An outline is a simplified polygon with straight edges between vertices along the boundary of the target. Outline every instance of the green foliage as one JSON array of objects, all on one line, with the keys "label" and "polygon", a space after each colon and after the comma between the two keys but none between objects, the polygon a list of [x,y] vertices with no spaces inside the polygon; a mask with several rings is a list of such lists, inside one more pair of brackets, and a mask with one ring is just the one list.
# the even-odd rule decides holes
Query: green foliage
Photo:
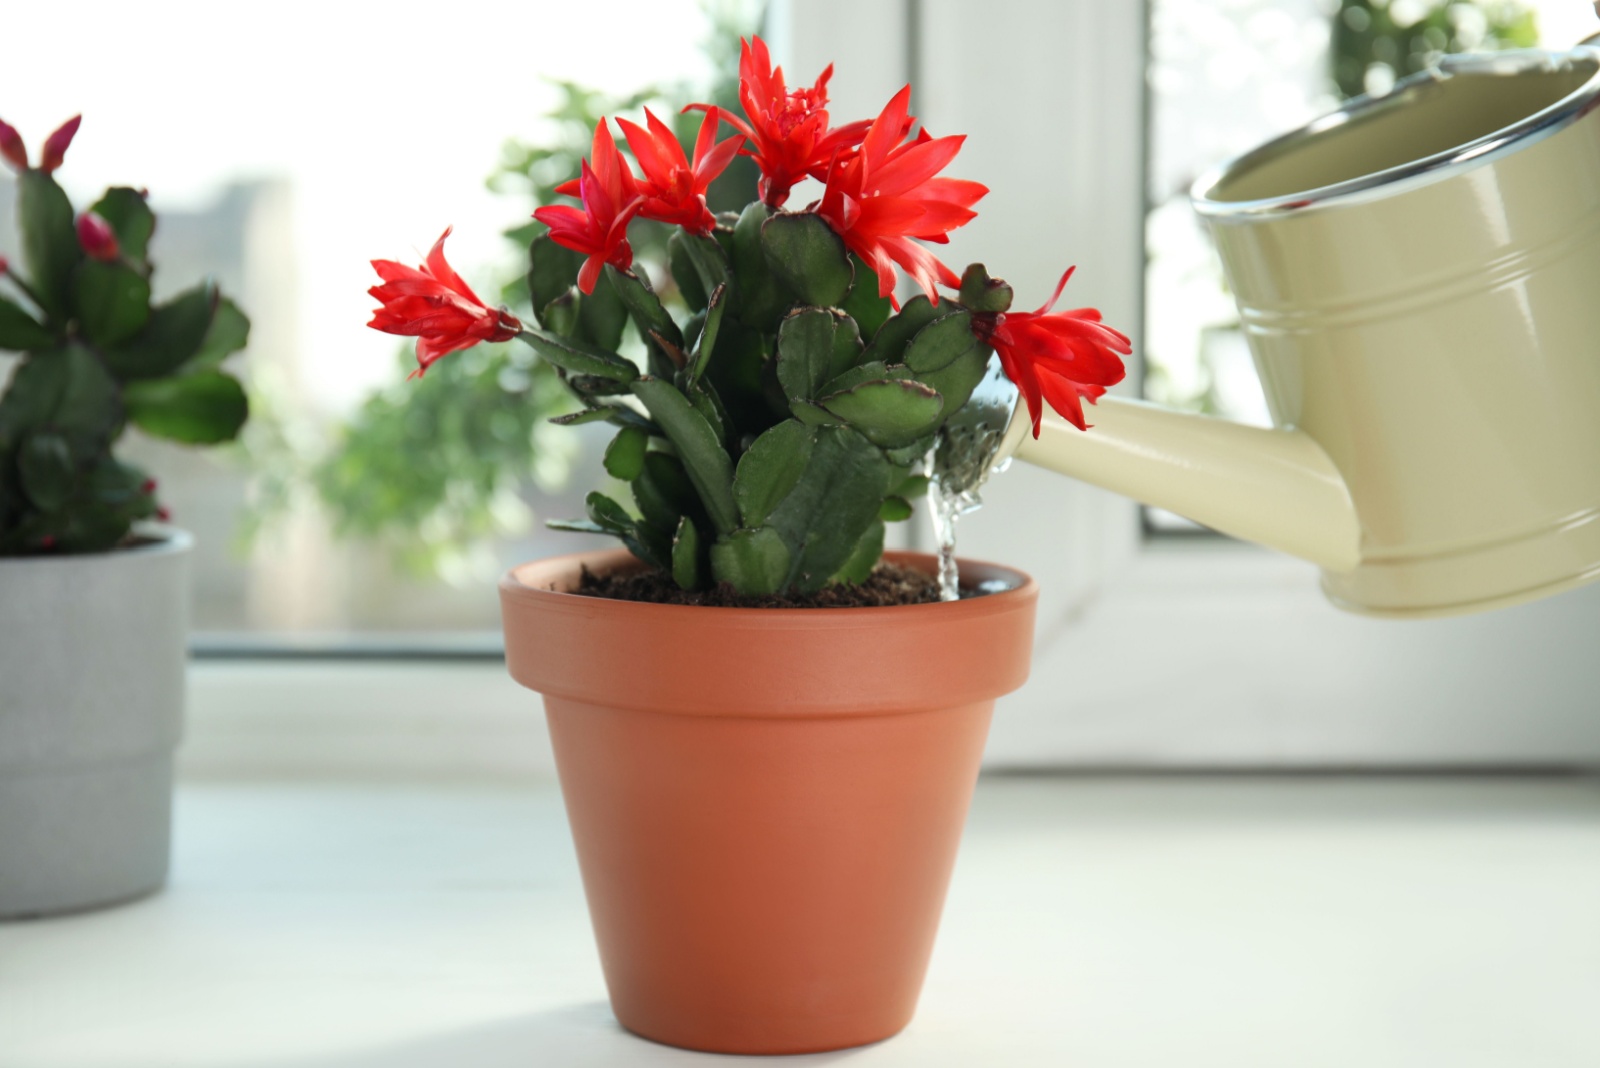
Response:
[{"label": "green foliage", "polygon": [[1334,79],[1342,96],[1351,97],[1365,93],[1369,68],[1385,68],[1398,79],[1434,66],[1443,54],[1535,47],[1538,39],[1534,10],[1516,0],[1436,0],[1419,10],[1404,10],[1386,0],[1342,0],[1333,19],[1332,61]]},{"label": "green foliage", "polygon": [[19,176],[17,209],[23,261],[4,276],[21,299],[0,296],[0,348],[23,354],[0,400],[0,555],[108,551],[126,540],[134,523],[159,513],[153,484],[143,473],[114,459],[113,449],[128,425],[183,443],[208,444],[234,439],[246,418],[249,407],[241,383],[219,367],[228,355],[244,347],[250,325],[241,311],[207,282],[152,308],[149,253],[156,220],[141,194],[129,188],[112,188],[93,206],[117,235],[119,254],[109,261],[85,257],[78,244],[73,205],[51,175],[31,169]]},{"label": "green foliage", "polygon": [[[434,572],[460,556],[462,546],[516,530],[523,521],[520,494],[527,481],[553,486],[564,474],[566,431],[547,422],[551,415],[573,406],[557,375],[526,346],[493,345],[464,351],[439,362],[420,380],[407,381],[400,373],[392,385],[367,398],[310,472],[313,488],[338,535],[380,545],[391,552],[404,571],[418,575]],[[396,363],[406,373],[416,365],[408,351]],[[602,419],[614,409],[600,409]]]},{"label": "green foliage", "polygon": [[[913,471],[945,418],[965,401],[983,375],[990,353],[975,333],[972,311],[956,301],[911,300],[899,314],[881,314],[875,291],[853,300],[855,269],[837,236],[813,213],[771,213],[753,204],[732,228],[730,260],[710,241],[697,245],[712,269],[703,273],[691,261],[690,240],[677,241],[681,290],[710,283],[705,304],[680,325],[639,274],[605,270],[639,335],[648,338],[651,373],[630,377],[626,388],[642,409],[639,422],[623,425],[605,454],[607,472],[632,486],[637,518],[612,499],[592,494],[585,518],[551,524],[560,528],[613,534],[643,559],[689,589],[720,581],[746,594],[814,591],[831,582],[861,582],[881,558],[885,522],[907,519],[928,481]],[[558,301],[575,283],[579,261],[535,252],[538,294]],[[535,332],[529,342],[565,371],[577,370],[568,351]],[[1001,289],[977,268],[974,300],[993,310]],[[760,256],[741,256],[741,234],[754,234]],[[868,345],[850,306],[873,318]],[[611,412],[593,405],[575,418],[616,420]]]}]

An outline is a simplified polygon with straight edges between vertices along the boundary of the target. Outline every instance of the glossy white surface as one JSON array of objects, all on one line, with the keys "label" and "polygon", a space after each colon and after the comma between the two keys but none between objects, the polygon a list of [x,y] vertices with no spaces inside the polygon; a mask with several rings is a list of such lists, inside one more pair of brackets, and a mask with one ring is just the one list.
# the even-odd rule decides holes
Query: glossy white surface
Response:
[{"label": "glossy white surface", "polygon": [[[903,1035],[873,1048],[781,1062],[860,1066],[1086,1065],[1593,1068],[1600,1052],[1600,779],[1457,779],[999,778],[981,781],[919,1016]],[[164,895],[118,910],[0,927],[0,1064],[7,1068],[428,1068],[435,1066],[732,1066],[759,1060],[706,1056],[658,1047],[621,1033],[609,1015],[555,786],[216,782],[180,789],[172,885]]]}]

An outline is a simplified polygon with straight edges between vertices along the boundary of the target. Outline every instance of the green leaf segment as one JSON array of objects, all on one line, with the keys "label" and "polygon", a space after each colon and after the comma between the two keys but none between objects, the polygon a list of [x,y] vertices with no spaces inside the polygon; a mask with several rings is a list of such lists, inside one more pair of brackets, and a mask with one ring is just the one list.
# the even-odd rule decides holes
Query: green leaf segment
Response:
[{"label": "green leaf segment", "polygon": [[[583,258],[540,235],[533,240],[528,282],[537,321],[519,336],[558,369],[585,408],[563,422],[609,421],[618,429],[603,458],[608,474],[632,488],[632,509],[601,493],[591,494],[584,519],[554,522],[553,527],[614,535],[639,557],[689,590],[725,582],[746,595],[814,591],[830,583],[863,581],[882,556],[885,523],[906,519],[928,483],[916,471],[944,420],[966,400],[984,374],[991,351],[974,336],[970,310],[952,299],[935,306],[920,295],[897,312],[877,292],[877,280],[817,214],[775,212],[757,202],[707,236],[678,231],[669,242],[668,267],[692,314],[686,323],[675,321],[644,276],[610,266],[589,295],[576,286]],[[618,354],[627,327],[642,341],[643,368]]]},{"label": "green leaf segment", "polygon": [[107,551],[126,541],[134,522],[160,514],[153,481],[113,456],[114,446],[130,424],[151,435],[194,445],[232,440],[246,420],[248,405],[242,384],[222,364],[248,342],[249,320],[209,282],[152,305],[149,252],[156,221],[142,194],[130,188],[112,188],[90,209],[108,223],[118,242],[115,260],[86,257],[80,247],[72,204],[51,173],[33,168],[19,174],[17,205],[22,262],[8,261],[0,275],[0,350],[21,355],[0,399],[0,555]]}]

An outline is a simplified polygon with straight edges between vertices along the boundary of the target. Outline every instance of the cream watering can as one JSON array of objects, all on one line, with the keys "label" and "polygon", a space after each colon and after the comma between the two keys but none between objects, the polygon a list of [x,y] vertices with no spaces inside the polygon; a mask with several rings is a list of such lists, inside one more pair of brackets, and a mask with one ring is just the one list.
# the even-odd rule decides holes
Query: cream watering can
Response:
[{"label": "cream watering can", "polygon": [[1038,441],[1004,380],[979,388],[963,440],[985,454],[976,475],[1010,455],[1192,518],[1213,528],[1320,564],[1325,594],[1341,608],[1379,616],[1422,617],[1492,608],[1555,593],[1600,577],[1600,50],[1580,47],[1566,53],[1526,52],[1451,58],[1378,98],[1364,98],[1221,167],[1196,185],[1191,198],[1215,237],[1275,424],[1261,429],[1108,396],[1084,410],[1093,428],[1083,433],[1048,415]]}]

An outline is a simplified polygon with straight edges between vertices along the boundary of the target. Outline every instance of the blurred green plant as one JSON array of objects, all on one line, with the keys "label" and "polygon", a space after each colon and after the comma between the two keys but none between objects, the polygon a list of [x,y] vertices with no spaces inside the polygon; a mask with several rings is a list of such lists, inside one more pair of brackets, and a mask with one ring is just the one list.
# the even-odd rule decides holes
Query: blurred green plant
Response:
[{"label": "blurred green plant", "polygon": [[1343,0],[1332,22],[1332,73],[1340,95],[1347,99],[1371,90],[1381,92],[1394,81],[1433,67],[1444,54],[1535,47],[1539,38],[1534,10],[1517,0]]},{"label": "blurred green plant", "polygon": [[[520,346],[486,345],[443,362],[421,382],[403,380],[416,367],[410,343],[399,351],[396,380],[368,397],[326,445],[314,442],[269,387],[258,396],[258,424],[246,445],[256,472],[255,508],[242,536],[247,543],[309,493],[324,512],[336,536],[378,545],[402,571],[418,577],[460,573],[459,563],[492,540],[528,530],[533,516],[525,498],[530,485],[546,491],[561,486],[574,453],[571,437],[547,421],[580,407],[551,367]],[[508,258],[485,288],[522,319],[534,318],[527,282],[529,243],[544,227],[530,219],[532,209],[561,200],[554,188],[577,172],[601,116],[639,115],[644,107],[673,118],[674,129],[686,149],[692,148],[700,116],[677,114],[691,99],[737,107],[739,39],[757,31],[765,6],[755,0],[703,0],[710,30],[704,46],[716,75],[709,89],[692,85],[652,86],[619,96],[569,81],[553,81],[559,100],[545,116],[550,133],[538,143],[510,140],[487,184],[492,191],[524,200],[517,212],[528,221],[506,231]],[[640,222],[630,233],[637,260],[652,278],[663,280],[660,297],[671,306],[684,306],[666,266],[669,225]],[[712,210],[741,206],[753,197],[757,176],[755,165],[741,157],[707,193]]]}]

